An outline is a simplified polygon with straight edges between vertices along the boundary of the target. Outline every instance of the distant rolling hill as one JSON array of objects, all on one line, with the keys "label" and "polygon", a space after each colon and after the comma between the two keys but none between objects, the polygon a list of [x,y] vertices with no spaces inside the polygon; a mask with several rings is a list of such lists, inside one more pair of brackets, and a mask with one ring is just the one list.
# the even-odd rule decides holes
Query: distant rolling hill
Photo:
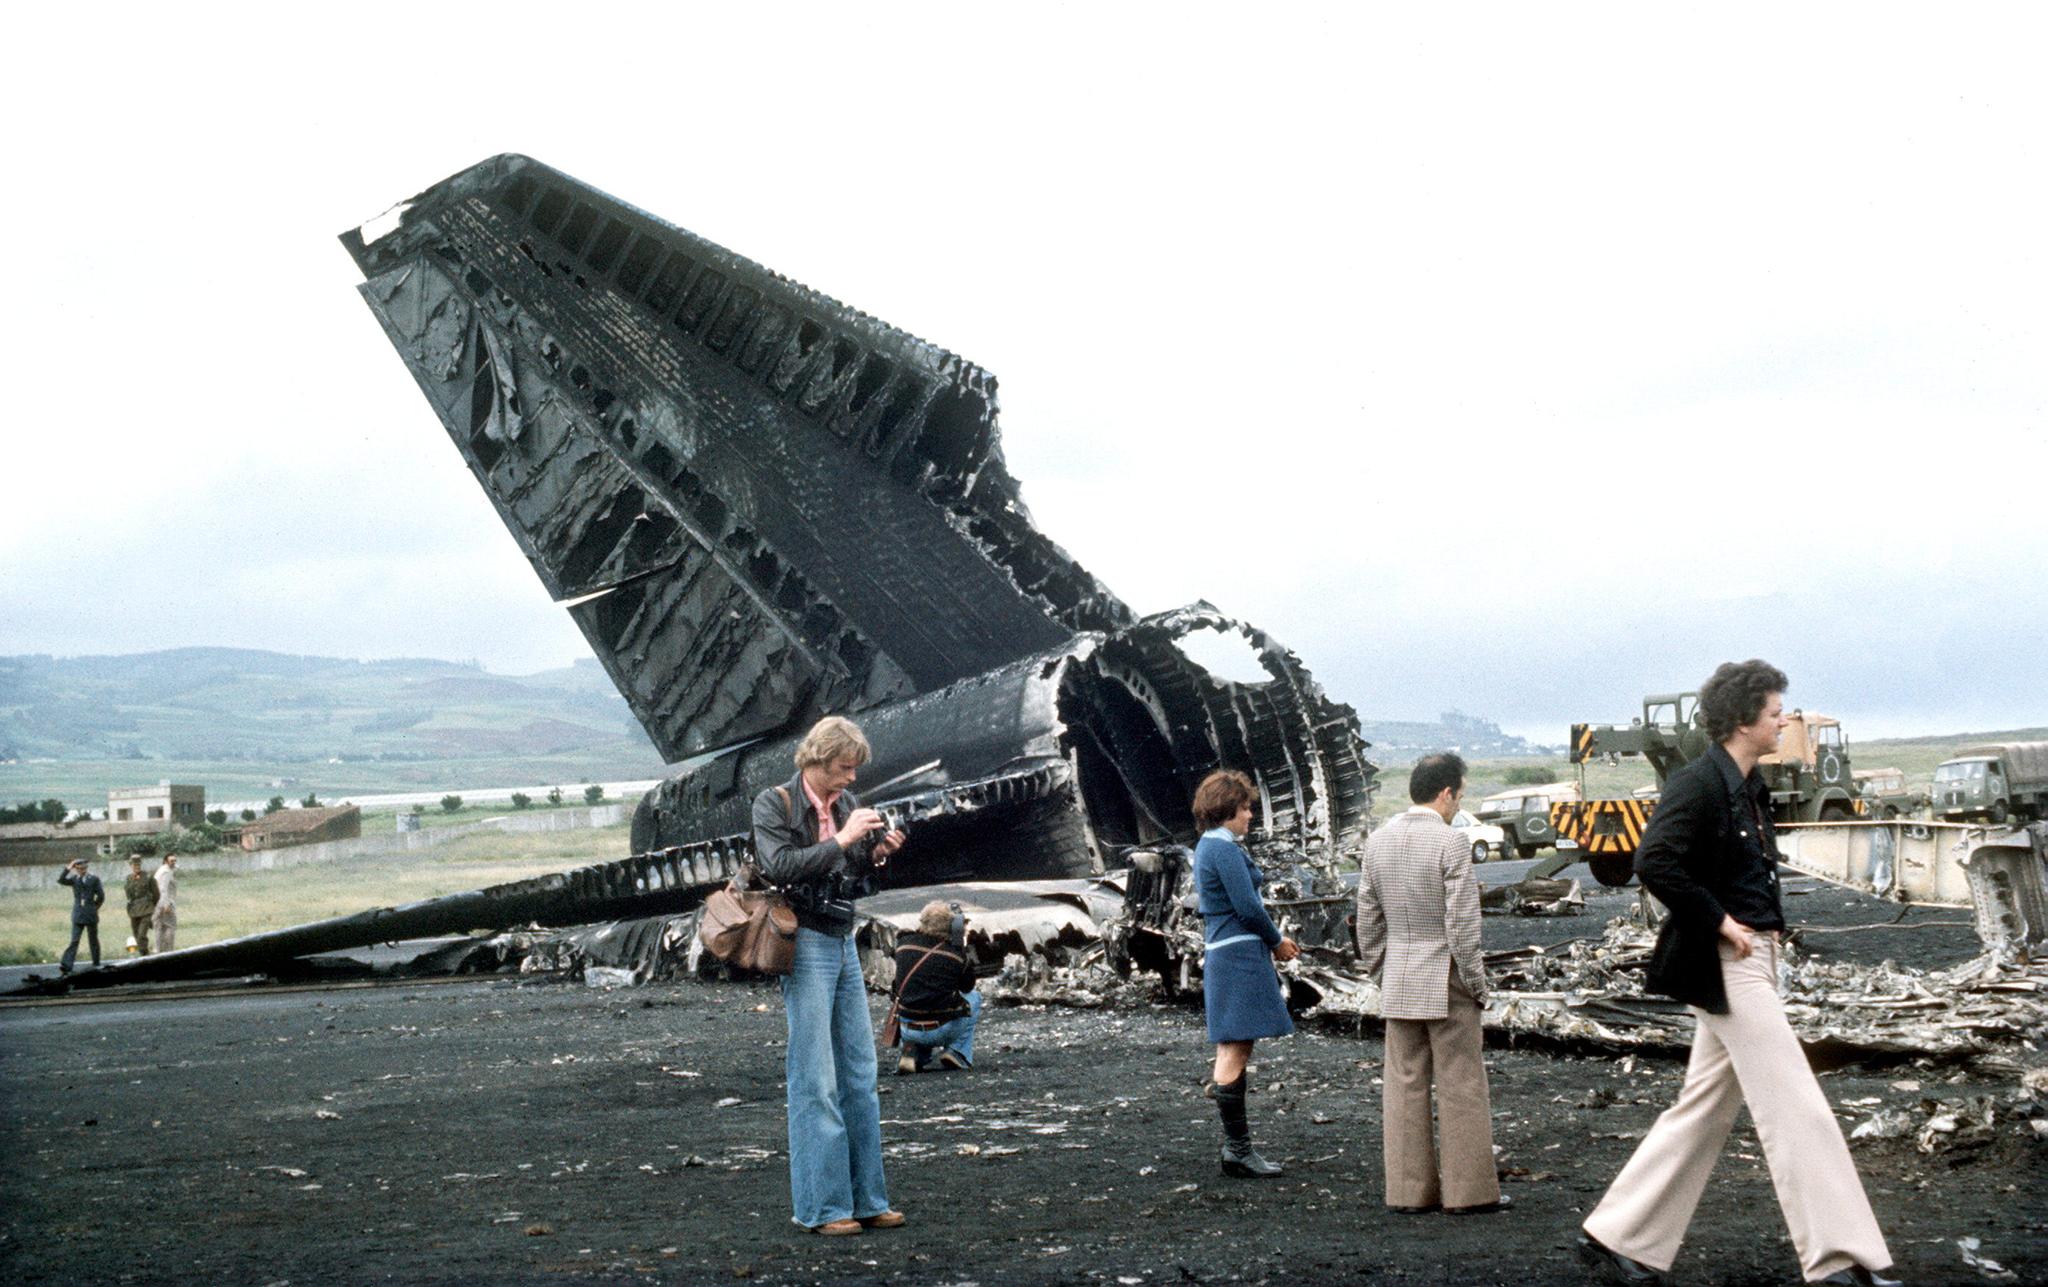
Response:
[{"label": "distant rolling hill", "polygon": [[0,657],[0,763],[0,794],[14,795],[43,782],[68,785],[85,779],[58,766],[109,763],[108,780],[152,781],[184,766],[205,766],[211,777],[257,780],[294,766],[340,764],[355,771],[320,775],[345,779],[353,789],[447,780],[448,774],[511,774],[515,782],[573,776],[658,776],[662,761],[595,660],[527,676],[492,675],[473,665],[422,659],[363,661],[225,648],[183,648],[143,654],[68,658],[33,655]]}]

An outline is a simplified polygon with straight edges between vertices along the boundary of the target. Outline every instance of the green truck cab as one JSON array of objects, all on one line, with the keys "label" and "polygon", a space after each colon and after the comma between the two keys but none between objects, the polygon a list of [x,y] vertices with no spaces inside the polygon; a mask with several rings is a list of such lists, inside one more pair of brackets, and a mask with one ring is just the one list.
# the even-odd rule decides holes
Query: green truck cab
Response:
[{"label": "green truck cab", "polygon": [[1936,767],[1933,785],[1933,812],[1942,820],[1984,820],[1996,825],[2048,817],[2048,741],[1993,744],[1968,748]]},{"label": "green truck cab", "polygon": [[1487,796],[1477,803],[1474,812],[1479,821],[1502,829],[1501,857],[1533,858],[1541,848],[1557,846],[1558,836],[1551,820],[1551,805],[1561,801],[1577,801],[1583,797],[1579,786],[1573,782],[1558,782],[1542,785],[1518,787]]},{"label": "green truck cab", "polygon": [[1757,766],[1771,789],[1774,818],[1783,822],[1848,821],[1861,813],[1857,784],[1839,721],[1830,717],[1795,710],[1791,712],[1777,752],[1761,757]]}]

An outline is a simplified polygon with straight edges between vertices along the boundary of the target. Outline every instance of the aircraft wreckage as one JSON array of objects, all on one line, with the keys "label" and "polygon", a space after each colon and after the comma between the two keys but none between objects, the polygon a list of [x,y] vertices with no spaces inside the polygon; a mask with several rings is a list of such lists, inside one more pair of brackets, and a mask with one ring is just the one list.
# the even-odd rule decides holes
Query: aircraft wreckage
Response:
[{"label": "aircraft wreckage", "polygon": [[[632,822],[633,857],[616,864],[122,963],[76,981],[82,985],[278,967],[307,954],[425,934],[574,924],[687,910],[750,855],[750,799],[787,776],[800,732],[827,712],[857,716],[878,751],[863,775],[864,798],[913,824],[913,841],[885,870],[886,884],[1082,878],[1103,874],[1135,846],[1194,838],[1190,794],[1203,774],[1226,764],[1254,775],[1266,836],[1329,864],[1366,834],[1376,778],[1353,710],[1328,698],[1292,652],[1203,603],[1141,619],[1034,526],[999,448],[995,378],[983,369],[526,158],[506,154],[461,172],[341,239],[365,276],[359,291],[552,597],[564,604],[666,761],[696,761],[643,799]],[[1203,630],[1247,643],[1269,678],[1249,685],[1215,677],[1179,646]]]},{"label": "aircraft wreckage", "polygon": [[[1369,824],[1375,776],[1352,709],[1328,699],[1291,651],[1204,603],[1141,619],[1035,527],[999,450],[995,378],[980,368],[524,157],[504,155],[471,167],[341,238],[364,275],[361,294],[551,595],[564,604],[665,759],[693,763],[639,803],[629,859],[126,962],[73,977],[71,987],[213,975],[320,973],[320,954],[410,938],[477,932],[401,967],[409,971],[574,970],[603,983],[695,973],[694,908],[751,855],[750,799],[787,776],[795,737],[822,713],[855,714],[878,748],[862,787],[913,831],[859,932],[876,983],[885,983],[894,936],[932,893],[958,898],[973,911],[971,951],[998,994],[1088,1004],[1134,970],[1190,990],[1199,974],[1199,924],[1186,903],[1192,786],[1218,765],[1250,770],[1262,795],[1255,855],[1271,874],[1269,905],[1309,951],[1283,969],[1295,1005],[1341,1024],[1377,1013],[1377,990],[1354,972],[1340,859],[1357,854]],[[1825,878],[1905,901],[1974,900],[1988,956],[1953,977],[1814,977],[1811,1004],[1790,1008],[1808,1038],[1867,1053],[1938,1052],[2042,1028],[2048,978],[2028,963],[2048,940],[2041,835],[1886,825],[1856,837],[1822,829],[1789,845],[1789,860]],[[1641,921],[1611,925],[1602,941],[1497,954],[1488,1026],[1569,1040],[1654,1048],[1683,1043],[1683,1009],[1640,995]],[[1242,637],[1269,678],[1249,685],[1216,677],[1179,647],[1200,630]],[[1571,881],[1489,891],[1489,912],[1568,916],[1584,904]]]}]

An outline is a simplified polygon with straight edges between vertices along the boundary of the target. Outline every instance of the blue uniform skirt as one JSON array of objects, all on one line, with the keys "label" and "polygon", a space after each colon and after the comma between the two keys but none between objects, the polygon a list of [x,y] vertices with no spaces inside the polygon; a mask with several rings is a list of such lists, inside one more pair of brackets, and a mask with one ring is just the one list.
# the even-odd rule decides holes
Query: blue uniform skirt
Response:
[{"label": "blue uniform skirt", "polygon": [[1289,1035],[1294,1030],[1268,946],[1254,935],[1206,951],[1203,984],[1208,1039],[1212,1043],[1247,1041]]}]

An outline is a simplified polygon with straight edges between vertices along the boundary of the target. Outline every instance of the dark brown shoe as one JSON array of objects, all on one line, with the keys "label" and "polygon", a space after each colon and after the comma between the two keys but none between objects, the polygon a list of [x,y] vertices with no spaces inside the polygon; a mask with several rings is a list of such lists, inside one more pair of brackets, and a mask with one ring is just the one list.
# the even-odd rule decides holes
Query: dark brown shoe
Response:
[{"label": "dark brown shoe", "polygon": [[1420,1215],[1438,1212],[1441,1208],[1438,1204],[1416,1205],[1395,1205],[1389,1204],[1386,1209],[1392,1214],[1405,1215]]},{"label": "dark brown shoe", "polygon": [[1852,1265],[1816,1281],[1833,1287],[1902,1287],[1901,1281],[1860,1265]]},{"label": "dark brown shoe", "polygon": [[1665,1282],[1664,1274],[1610,1249],[1582,1231],[1576,1242],[1577,1255],[1582,1264],[1600,1280],[1620,1284],[1624,1287],[1652,1287]]}]

